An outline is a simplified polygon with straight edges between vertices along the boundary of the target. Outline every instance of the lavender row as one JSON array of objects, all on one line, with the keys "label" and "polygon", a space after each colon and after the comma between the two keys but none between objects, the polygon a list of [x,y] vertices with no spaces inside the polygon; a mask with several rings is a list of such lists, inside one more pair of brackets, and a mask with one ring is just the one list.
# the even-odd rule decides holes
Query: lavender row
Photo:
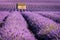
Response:
[{"label": "lavender row", "polygon": [[38,40],[42,40],[43,39],[48,40],[52,40],[50,39],[55,40],[53,39],[57,40],[58,39],[59,40],[60,36],[59,32],[60,34],[60,28],[57,23],[56,23],[48,18],[42,16],[38,14],[31,12],[22,12],[23,17],[24,17],[27,22],[29,26],[29,28],[35,35]]},{"label": "lavender row", "polygon": [[25,20],[22,16],[21,13],[16,11],[17,12],[13,12],[10,14],[9,15],[6,21],[4,26],[1,28],[0,29],[0,39],[3,40],[36,40],[33,34],[33,33],[30,32],[27,27],[28,27],[28,26]]},{"label": "lavender row", "polygon": [[60,14],[59,16],[57,12],[57,14],[55,13],[37,13],[43,16],[53,20],[54,21],[58,23],[60,23]]}]

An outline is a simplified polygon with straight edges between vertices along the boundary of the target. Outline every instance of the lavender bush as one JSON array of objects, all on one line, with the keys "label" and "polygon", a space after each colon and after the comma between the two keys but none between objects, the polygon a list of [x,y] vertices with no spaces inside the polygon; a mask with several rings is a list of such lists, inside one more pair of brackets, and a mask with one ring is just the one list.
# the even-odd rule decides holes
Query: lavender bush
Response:
[{"label": "lavender bush", "polygon": [[0,22],[1,24],[3,20],[7,15],[11,14],[7,11],[0,11]]}]

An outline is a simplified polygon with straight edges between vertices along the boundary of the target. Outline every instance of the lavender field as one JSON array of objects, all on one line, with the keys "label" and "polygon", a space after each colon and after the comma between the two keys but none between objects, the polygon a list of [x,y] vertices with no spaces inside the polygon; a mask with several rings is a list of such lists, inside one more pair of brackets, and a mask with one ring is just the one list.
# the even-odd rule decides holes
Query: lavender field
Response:
[{"label": "lavender field", "polygon": [[[27,21],[27,22],[29,24],[29,28],[35,35],[37,37],[38,40],[43,40],[44,39],[44,40],[60,40],[59,38],[60,36],[59,34],[60,33],[60,26],[55,22],[53,20],[50,20],[49,18],[47,18],[41,15],[37,14],[33,12],[24,12],[22,14]],[[42,37],[43,35],[45,35],[44,37],[46,38],[44,38]],[[41,35],[42,35],[42,36]],[[45,36],[46,36],[46,37]],[[41,38],[41,39],[40,39]]]},{"label": "lavender field", "polygon": [[[8,12],[8,11],[0,12],[0,16],[1,18],[0,18],[0,40],[60,40],[60,15],[59,14],[55,14],[55,13],[40,13],[40,12],[38,13],[38,12],[28,12],[27,10],[26,12],[19,12],[19,11]],[[54,20],[57,20],[57,21]],[[57,21],[59,21],[57,22]],[[59,23],[58,23],[59,22]],[[2,23],[2,24],[1,24]]]}]

